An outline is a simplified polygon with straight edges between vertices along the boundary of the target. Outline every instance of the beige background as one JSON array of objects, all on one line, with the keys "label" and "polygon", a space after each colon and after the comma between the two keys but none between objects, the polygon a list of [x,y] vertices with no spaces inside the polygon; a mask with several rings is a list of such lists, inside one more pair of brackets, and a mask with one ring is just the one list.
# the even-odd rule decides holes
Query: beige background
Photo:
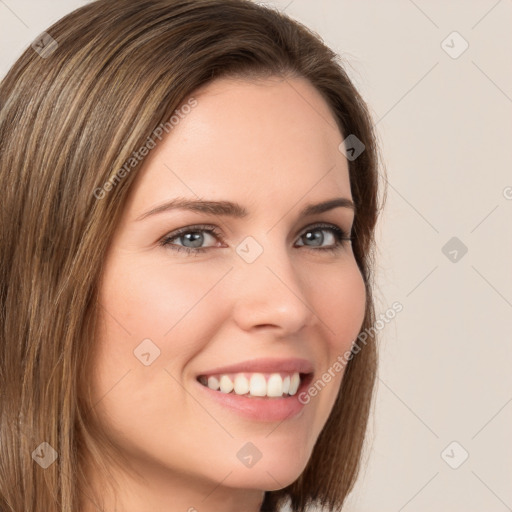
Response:
[{"label": "beige background", "polygon": [[[512,509],[512,378],[510,369],[512,360],[512,70],[511,0],[446,1],[406,0],[381,1],[277,0],[270,2],[319,33],[326,42],[347,60],[349,73],[371,107],[377,125],[389,181],[388,203],[379,228],[378,313],[383,313],[397,300],[404,308],[381,332],[380,353],[381,363],[365,469],[345,508],[346,512],[502,512]],[[52,22],[86,2],[77,0],[0,0],[0,72],[2,77],[23,49]],[[441,250],[454,236],[469,249],[464,256],[456,246]],[[456,470],[449,466],[460,464],[466,451],[470,456]],[[466,40],[470,47],[457,57]]]}]

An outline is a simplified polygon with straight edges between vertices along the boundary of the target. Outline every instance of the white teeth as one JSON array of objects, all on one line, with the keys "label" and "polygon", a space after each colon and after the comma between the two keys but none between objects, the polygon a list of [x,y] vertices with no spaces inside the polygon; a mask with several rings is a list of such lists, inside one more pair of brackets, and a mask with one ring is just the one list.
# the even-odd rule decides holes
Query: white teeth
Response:
[{"label": "white teeth", "polygon": [[267,392],[267,385],[266,380],[263,374],[254,373],[251,377],[249,382],[250,388],[250,394],[253,396],[266,396]]},{"label": "white teeth", "polygon": [[300,378],[298,373],[294,373],[291,378],[290,383],[289,394],[294,396],[297,391],[300,384]]},{"label": "white teeth", "polygon": [[296,372],[292,374],[285,375],[278,373],[267,374],[267,378],[263,373],[239,374],[227,374],[205,377],[201,377],[199,380],[202,384],[213,390],[228,393],[258,397],[279,397],[296,394],[301,382],[299,373]]},{"label": "white teeth", "polygon": [[220,391],[224,393],[229,393],[233,390],[234,386],[232,380],[226,375],[222,375],[220,381]]},{"label": "white teeth", "polygon": [[283,380],[283,393],[285,394],[289,393],[290,381],[290,376],[286,376]]},{"label": "white teeth", "polygon": [[247,394],[250,390],[249,380],[244,376],[244,375],[240,374],[235,377],[234,386],[234,388],[235,394],[239,395],[243,395]]},{"label": "white teeth", "polygon": [[283,392],[283,381],[282,377],[278,374],[272,374],[269,379],[267,385],[267,395],[271,397],[282,396]]},{"label": "white teeth", "polygon": [[220,386],[219,380],[215,377],[214,376],[210,376],[208,379],[207,384],[209,388],[214,390],[218,390]]}]

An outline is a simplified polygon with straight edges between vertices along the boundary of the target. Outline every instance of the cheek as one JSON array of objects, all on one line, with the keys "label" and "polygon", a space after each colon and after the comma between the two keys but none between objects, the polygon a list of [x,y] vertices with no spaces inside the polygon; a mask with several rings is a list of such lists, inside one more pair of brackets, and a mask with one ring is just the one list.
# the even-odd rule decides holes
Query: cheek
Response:
[{"label": "cheek", "polygon": [[171,380],[166,370],[180,381],[184,378],[183,372],[188,362],[204,349],[229,311],[226,301],[212,300],[216,284],[220,282],[226,272],[224,268],[210,268],[208,272],[199,272],[190,265],[169,264],[163,260],[160,264],[135,263],[135,257],[130,260],[119,257],[106,267],[101,285],[98,329],[95,338],[98,348],[98,354],[94,366],[94,382],[95,394],[99,397],[110,391],[123,376],[130,372],[114,408],[122,408],[124,403],[131,403],[140,398],[139,407],[145,407],[142,394],[151,389],[168,389]]},{"label": "cheek", "polygon": [[314,305],[324,337],[324,344],[318,355],[321,364],[316,377],[309,387],[299,398],[304,403],[308,404],[315,409],[312,432],[320,432],[332,410],[341,385],[345,369],[346,354],[350,351],[364,321],[366,301],[366,290],[363,278],[355,259],[342,262],[336,269],[330,268],[321,273],[316,275],[316,285],[310,283]]},{"label": "cheek", "polygon": [[[223,312],[228,308],[220,301],[212,300],[211,291],[227,271],[222,268],[211,268],[209,272],[199,272],[193,269],[193,265],[137,264],[132,260],[118,258],[105,268],[101,285],[98,329],[95,340],[98,345],[98,351],[92,368],[91,385],[97,403],[101,399],[98,411],[102,411],[103,421],[117,432],[137,438],[136,430],[145,427],[152,428],[156,439],[160,434],[156,427],[164,429],[176,428],[179,423],[172,409],[185,410],[187,406],[180,386],[170,375],[178,381],[184,380],[183,370],[191,359],[203,350],[224,318]],[[150,355],[151,363],[147,366],[136,356],[142,354],[141,345]],[[140,413],[137,419],[133,418],[133,409]]]},{"label": "cheek", "polygon": [[106,320],[112,333],[118,338],[129,333],[133,341],[148,338],[158,340],[165,346],[171,338],[176,338],[175,333],[185,326],[195,325],[198,315],[207,319],[211,314],[212,302],[203,300],[223,275],[223,269],[213,269],[209,272],[194,272],[193,266],[157,264],[124,264],[118,261],[115,267],[106,272],[100,300],[112,317]]},{"label": "cheek", "polygon": [[324,328],[328,342],[331,359],[335,358],[349,348],[358,335],[364,319],[366,302],[366,291],[364,281],[356,262],[353,260],[345,263],[341,271],[327,273],[322,280],[322,286],[317,285],[314,292],[317,313]]}]

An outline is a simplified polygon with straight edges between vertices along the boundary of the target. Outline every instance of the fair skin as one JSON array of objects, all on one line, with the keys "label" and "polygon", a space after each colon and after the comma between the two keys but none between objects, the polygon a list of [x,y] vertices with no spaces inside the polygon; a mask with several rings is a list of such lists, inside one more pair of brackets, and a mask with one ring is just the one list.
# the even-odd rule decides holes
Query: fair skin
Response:
[{"label": "fair skin", "polygon": [[[309,228],[318,223],[337,226],[350,235],[355,212],[347,206],[304,217],[299,212],[307,205],[337,198],[352,199],[347,160],[337,147],[344,140],[326,103],[310,83],[301,78],[274,78],[257,81],[219,79],[192,94],[198,103],[149,154],[135,182],[107,255],[100,288],[100,327],[97,341],[99,349],[91,382],[99,416],[113,444],[126,455],[144,482],[112,468],[121,490],[116,503],[106,500],[104,511],[145,512],[258,512],[265,490],[281,489],[296,480],[306,465],[318,437],[332,409],[342,378],[342,371],[295,416],[277,421],[249,418],[213,399],[197,380],[198,375],[216,367],[263,358],[303,358],[312,364],[316,379],[353,344],[364,319],[365,287],[349,241],[337,242],[335,233],[327,228]],[[238,218],[183,210],[169,210],[137,220],[144,213],[179,196],[195,200],[234,201],[248,210],[248,216]],[[214,225],[220,237],[201,230],[203,253],[178,252],[158,242],[180,228],[199,224]],[[264,251],[250,264],[236,252],[237,246],[250,235]],[[142,364],[133,351],[147,338],[161,351],[150,365]],[[251,468],[241,463],[236,453],[250,441],[262,455]],[[183,234],[172,239],[174,246],[199,247]],[[102,497],[102,479],[91,473],[91,483]],[[100,510],[87,500],[84,512]],[[338,246],[335,251],[323,251],[319,247]]]}]

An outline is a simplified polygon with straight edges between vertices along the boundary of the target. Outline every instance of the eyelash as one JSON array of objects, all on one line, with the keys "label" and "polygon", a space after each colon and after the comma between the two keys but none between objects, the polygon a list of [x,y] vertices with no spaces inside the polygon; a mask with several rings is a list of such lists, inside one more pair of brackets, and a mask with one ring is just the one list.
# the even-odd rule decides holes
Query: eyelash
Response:
[{"label": "eyelash", "polygon": [[[206,225],[197,225],[182,228],[166,236],[160,241],[160,245],[169,248],[174,251],[196,254],[205,252],[214,247],[192,248],[173,244],[171,241],[183,235],[189,233],[206,232],[223,241],[221,234],[214,226]],[[305,247],[315,251],[327,251],[333,253],[341,249],[345,242],[353,241],[353,237],[347,236],[344,230],[335,225],[329,224],[316,224],[306,228],[302,233],[299,238],[311,231],[320,230],[330,230],[334,235],[336,242],[334,246],[322,247],[311,247],[304,245],[299,247]]]}]

